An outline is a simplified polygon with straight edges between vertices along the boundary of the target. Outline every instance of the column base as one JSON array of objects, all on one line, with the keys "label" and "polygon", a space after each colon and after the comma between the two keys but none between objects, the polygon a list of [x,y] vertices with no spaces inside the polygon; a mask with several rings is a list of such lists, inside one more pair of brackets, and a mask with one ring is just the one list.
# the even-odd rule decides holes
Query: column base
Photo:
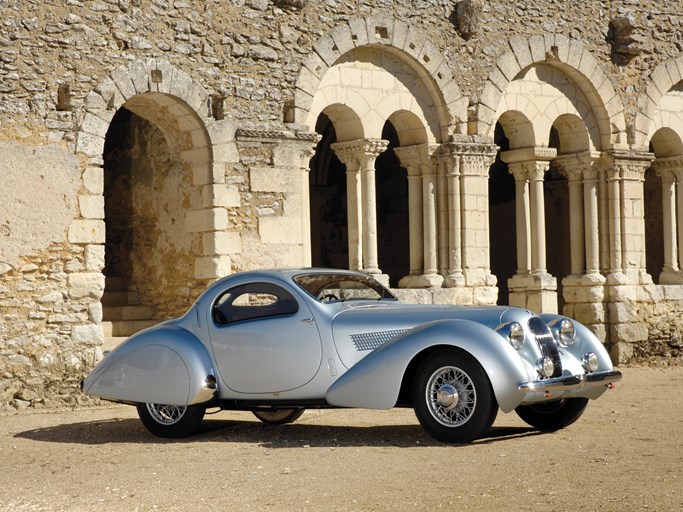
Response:
[{"label": "column base", "polygon": [[557,279],[548,273],[537,273],[535,274],[517,274],[508,280],[509,298],[510,305],[528,309],[537,313],[544,313],[557,314],[558,310],[557,293]]},{"label": "column base", "polygon": [[437,288],[442,286],[444,279],[441,275],[435,274],[427,274],[423,275],[411,275],[403,277],[399,282],[399,288]]},{"label": "column base", "polygon": [[683,271],[677,270],[678,271],[670,270],[664,270],[659,277],[659,284],[683,284]]},{"label": "column base", "polygon": [[368,273],[370,276],[381,284],[388,288],[389,286],[390,279],[388,274],[376,273]]},{"label": "column base", "polygon": [[454,274],[450,274],[446,277],[444,281],[443,286],[448,288],[461,287],[466,285],[466,281],[464,275],[461,273],[456,273]]}]

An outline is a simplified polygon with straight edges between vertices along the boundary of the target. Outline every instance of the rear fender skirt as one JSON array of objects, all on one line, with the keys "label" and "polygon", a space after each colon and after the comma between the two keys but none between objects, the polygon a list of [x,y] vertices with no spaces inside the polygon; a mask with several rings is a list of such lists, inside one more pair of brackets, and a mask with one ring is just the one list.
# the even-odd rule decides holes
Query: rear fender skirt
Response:
[{"label": "rear fender skirt", "polygon": [[498,333],[482,325],[468,320],[457,319],[432,322],[407,332],[372,352],[340,377],[327,391],[326,398],[329,404],[342,407],[357,407],[375,409],[388,409],[396,405],[403,377],[410,362],[422,352],[434,346],[457,347],[469,353],[476,358],[487,374],[500,407],[505,413],[512,410],[522,401],[517,389],[518,384],[528,379],[525,367],[519,355]]},{"label": "rear fender skirt", "polygon": [[87,394],[115,401],[156,403],[174,405],[189,405],[209,401],[214,397],[216,389],[211,360],[206,349],[194,335],[183,329],[175,326],[163,325],[142,332],[130,338],[107,356],[91,374],[83,381],[83,391]]}]

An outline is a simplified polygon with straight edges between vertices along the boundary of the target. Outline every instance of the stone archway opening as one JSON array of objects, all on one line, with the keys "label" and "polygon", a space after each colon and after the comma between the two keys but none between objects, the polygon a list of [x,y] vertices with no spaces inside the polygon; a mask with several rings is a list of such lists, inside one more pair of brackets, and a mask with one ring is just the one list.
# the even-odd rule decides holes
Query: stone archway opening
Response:
[{"label": "stone archway opening", "polygon": [[661,128],[654,133],[650,142],[649,149],[655,156],[652,166],[645,172],[644,195],[647,199],[644,203],[646,270],[656,284],[679,283],[681,262],[680,247],[681,230],[679,209],[681,189],[681,177],[680,166],[683,159],[683,143],[677,132],[670,128]]},{"label": "stone archway opening", "polygon": [[346,182],[346,168],[331,148],[331,144],[337,142],[337,135],[334,124],[325,113],[321,113],[316,124],[316,132],[322,136],[315,149],[315,153],[310,162],[310,174],[309,178],[310,196],[311,256],[311,264],[315,267],[348,268],[348,222]]},{"label": "stone archway opening", "polygon": [[410,269],[409,253],[410,254],[408,195],[408,185],[407,170],[401,164],[394,151],[400,144],[398,132],[391,121],[387,121],[383,128],[381,138],[389,143],[386,150],[378,156],[375,164],[376,172],[377,212],[378,234],[378,258],[380,267],[389,277],[390,286],[397,287],[400,279],[409,273]]},{"label": "stone archway opening", "polygon": [[[571,271],[570,258],[570,224],[568,186],[568,182],[555,160],[551,160],[548,171],[544,174],[544,191],[545,207],[546,237],[547,271],[557,278],[557,290],[558,312],[562,312],[564,305],[562,282],[563,277],[570,275]],[[558,156],[562,151],[562,140],[555,124],[550,130],[548,146],[557,150]]]},{"label": "stone archway opening", "polygon": [[106,240],[105,245],[105,292],[102,300],[105,337],[127,336],[161,320],[182,314],[195,297],[200,284],[195,278],[195,260],[202,255],[202,235],[188,230],[186,220],[187,211],[202,209],[202,189],[193,183],[193,173],[198,166],[209,166],[209,151],[205,148],[195,162],[188,162],[181,154],[195,148],[197,139],[190,134],[200,126],[187,105],[172,96],[156,93],[144,93],[129,99],[117,112],[111,122],[105,138],[103,155]]},{"label": "stone archway opening", "polygon": [[510,150],[510,143],[501,124],[496,122],[494,137],[494,142],[499,148],[496,158],[489,171],[489,201],[491,272],[497,277],[498,289],[498,298],[497,303],[503,305],[509,304],[509,296],[508,281],[515,273],[517,268],[516,251],[515,185],[514,177],[509,171],[508,164],[501,159],[501,153]]}]

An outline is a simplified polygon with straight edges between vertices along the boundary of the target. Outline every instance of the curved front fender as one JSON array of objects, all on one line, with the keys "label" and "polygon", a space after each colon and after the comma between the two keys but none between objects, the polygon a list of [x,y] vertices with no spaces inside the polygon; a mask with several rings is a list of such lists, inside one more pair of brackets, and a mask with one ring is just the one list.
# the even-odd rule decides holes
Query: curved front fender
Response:
[{"label": "curved front fender", "polygon": [[213,366],[207,350],[193,334],[179,327],[168,325],[162,325],[142,332],[130,338],[107,356],[83,382],[83,391],[87,394],[114,401],[155,403],[175,405],[187,405],[205,402],[211,399],[215,392],[215,381],[211,378],[207,383],[207,377],[213,374]]},{"label": "curved front fender", "polygon": [[344,407],[358,407],[376,409],[387,409],[395,406],[406,370],[411,361],[426,349],[437,346],[450,346],[460,348],[475,357],[487,374],[500,407],[505,413],[513,410],[522,400],[517,388],[518,384],[528,379],[527,371],[520,357],[510,345],[496,332],[478,323],[461,319],[436,321],[407,332],[369,354],[338,379],[327,391],[326,400],[332,405]]}]

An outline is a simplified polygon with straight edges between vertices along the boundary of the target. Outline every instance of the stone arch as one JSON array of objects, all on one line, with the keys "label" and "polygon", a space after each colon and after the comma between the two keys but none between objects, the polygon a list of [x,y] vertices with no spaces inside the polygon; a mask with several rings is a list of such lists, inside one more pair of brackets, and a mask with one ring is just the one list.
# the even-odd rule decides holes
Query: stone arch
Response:
[{"label": "stone arch", "polygon": [[583,120],[574,114],[561,114],[553,121],[552,126],[557,132],[559,142],[558,155],[569,153],[577,153],[590,150],[590,133]]},{"label": "stone arch", "polygon": [[[181,70],[162,60],[148,59],[134,61],[113,71],[85,99],[82,120],[77,133],[76,153],[82,156],[81,161],[85,162],[82,177],[85,194],[80,200],[85,204],[94,201],[103,202],[104,182],[104,165],[103,154],[108,131],[117,112],[124,108],[160,131],[192,189],[193,199],[183,201],[183,211],[173,221],[182,232],[192,236],[196,245],[187,275],[188,295],[196,294],[193,286],[202,287],[205,282],[231,272],[231,260],[229,254],[236,252],[239,245],[239,234],[228,232],[227,208],[240,206],[237,191],[225,185],[225,166],[237,158],[234,136],[234,127],[231,122],[209,118],[208,95],[204,88]],[[82,207],[81,218],[74,221],[70,230],[72,242],[86,244],[86,251],[104,252],[104,208],[99,212],[96,219],[89,219]],[[91,230],[91,237],[86,231],[94,220],[97,224],[97,233]]]},{"label": "stone arch", "polygon": [[650,76],[648,85],[645,93],[639,97],[639,108],[635,123],[635,143],[640,147],[647,147],[649,141],[658,129],[668,125],[661,116],[661,103],[665,96],[669,95],[683,79],[683,54],[677,58],[663,63],[656,67]]},{"label": "stone arch", "polygon": [[[580,90],[587,102],[588,111],[594,116],[595,128],[591,127],[592,123],[586,123],[590,130],[597,130],[597,135],[593,137],[596,149],[603,150],[626,144],[626,127],[623,106],[617,94],[596,59],[578,42],[559,35],[549,36],[513,37],[508,41],[509,50],[500,56],[489,76],[479,99],[477,107],[477,122],[471,127],[475,134],[493,136],[496,120],[502,110],[501,104],[510,84],[535,64],[542,64],[558,70],[571,80],[572,86]],[[566,113],[561,109],[556,113]]]},{"label": "stone arch", "polygon": [[509,141],[509,149],[513,149],[531,147],[535,146],[536,135],[533,126],[526,114],[514,109],[505,110],[498,120],[505,134],[505,136]]},{"label": "stone arch", "polygon": [[[389,18],[355,18],[337,27],[314,44],[314,51],[304,63],[297,79],[294,101],[294,118],[296,123],[306,125],[312,129],[319,114],[329,103],[340,102],[350,106],[362,119],[365,114],[364,124],[376,127],[375,131],[380,132],[388,116],[396,110],[411,110],[419,117],[423,117],[425,125],[430,127],[434,141],[441,142],[446,140],[454,133],[464,133],[467,120],[467,98],[462,97],[447,62],[436,47],[418,29],[403,22]],[[413,79],[418,78],[419,93],[416,97],[405,91],[389,97],[377,98],[377,102],[369,103],[367,96],[358,95],[355,91],[361,84],[347,83],[348,77],[342,77],[336,68],[350,65],[355,58],[375,59],[379,56],[385,69],[398,83],[409,76]],[[316,100],[316,93],[327,85],[324,100]],[[381,76],[375,74],[375,79],[384,80]],[[366,138],[374,135],[366,133]]]},{"label": "stone arch", "polygon": [[388,121],[391,122],[397,133],[399,141],[401,146],[407,146],[425,143],[428,141],[426,130],[420,119],[414,113],[403,110],[397,110],[388,117]]}]

